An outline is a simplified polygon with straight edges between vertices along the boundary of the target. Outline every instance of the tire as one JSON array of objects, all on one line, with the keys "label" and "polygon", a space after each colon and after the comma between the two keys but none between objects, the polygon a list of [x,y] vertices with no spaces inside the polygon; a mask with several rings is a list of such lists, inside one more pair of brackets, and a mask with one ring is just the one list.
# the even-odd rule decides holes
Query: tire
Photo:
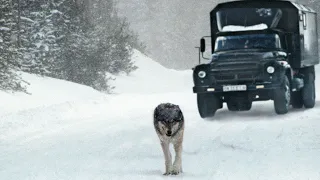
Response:
[{"label": "tire", "polygon": [[315,89],[315,79],[313,73],[310,73],[307,75],[308,77],[309,78],[304,81],[306,82],[302,90],[302,96],[303,104],[305,108],[313,108],[315,105],[315,100],[316,96]]},{"label": "tire", "polygon": [[231,111],[248,111],[250,110],[252,106],[252,102],[250,101],[244,101],[244,102],[242,101],[238,102],[232,101],[228,101],[227,104],[228,110]]},{"label": "tire", "polygon": [[304,103],[303,102],[302,95],[302,91],[300,90],[301,91],[292,92],[291,103],[293,108],[299,109],[303,107]]},{"label": "tire", "polygon": [[206,118],[213,117],[218,109],[222,108],[222,102],[220,98],[214,94],[212,93],[200,93],[202,94],[197,94],[197,101],[198,111],[201,117],[202,118]]},{"label": "tire", "polygon": [[279,114],[284,114],[288,113],[290,105],[291,97],[291,90],[290,83],[287,76],[284,76],[284,77],[281,84],[280,88],[274,90],[274,108],[276,113]]}]

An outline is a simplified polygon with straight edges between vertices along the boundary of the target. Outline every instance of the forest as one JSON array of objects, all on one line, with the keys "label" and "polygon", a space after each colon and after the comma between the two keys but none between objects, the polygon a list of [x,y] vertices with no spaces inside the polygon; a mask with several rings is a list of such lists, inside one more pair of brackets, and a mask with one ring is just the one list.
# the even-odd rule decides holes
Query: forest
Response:
[{"label": "forest", "polygon": [[27,92],[26,89],[28,82],[21,78],[20,72],[31,73],[65,80],[89,86],[102,91],[109,91],[111,87],[107,84],[110,78],[107,74],[129,73],[137,68],[131,60],[130,56],[133,48],[143,51],[144,46],[139,41],[136,34],[130,29],[130,25],[126,18],[118,17],[116,5],[114,0],[79,0],[75,1],[71,0],[30,0],[26,1],[20,0],[1,0],[0,9],[0,89],[10,91],[22,91]]}]

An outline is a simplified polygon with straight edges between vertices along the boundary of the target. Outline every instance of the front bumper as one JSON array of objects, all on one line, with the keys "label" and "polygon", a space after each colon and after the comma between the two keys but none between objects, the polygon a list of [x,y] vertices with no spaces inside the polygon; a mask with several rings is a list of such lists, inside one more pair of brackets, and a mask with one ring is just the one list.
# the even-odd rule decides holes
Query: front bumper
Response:
[{"label": "front bumper", "polygon": [[247,90],[243,91],[226,91],[228,92],[223,91],[223,87],[224,85],[203,86],[194,86],[193,89],[193,93],[210,93],[214,92],[218,93],[236,92],[255,91],[266,90],[271,90],[275,89],[280,88],[280,83],[259,83],[255,84],[242,84],[240,85],[245,85],[247,86]]}]

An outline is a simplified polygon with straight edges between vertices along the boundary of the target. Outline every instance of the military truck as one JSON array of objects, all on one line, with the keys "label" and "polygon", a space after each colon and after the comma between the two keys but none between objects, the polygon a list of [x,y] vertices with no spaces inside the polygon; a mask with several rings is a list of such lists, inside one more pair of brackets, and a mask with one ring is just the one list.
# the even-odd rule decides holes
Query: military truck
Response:
[{"label": "military truck", "polygon": [[276,114],[287,114],[291,106],[294,108],[313,108],[315,104],[316,93],[315,92],[315,65],[319,64],[318,48],[317,13],[311,8],[304,5],[289,1],[271,0],[247,0],[245,1],[236,1],[221,3],[216,6],[210,13],[211,36],[204,36],[200,39],[199,58],[206,58],[203,53],[206,52],[206,39],[211,40],[211,48],[209,48],[210,55],[207,59],[207,63],[200,63],[193,68],[193,81],[194,83],[193,92],[197,94],[197,102],[199,114],[203,118],[213,117],[218,109],[222,109],[225,102],[229,111],[250,111],[253,101],[262,101],[273,100],[274,110]]}]

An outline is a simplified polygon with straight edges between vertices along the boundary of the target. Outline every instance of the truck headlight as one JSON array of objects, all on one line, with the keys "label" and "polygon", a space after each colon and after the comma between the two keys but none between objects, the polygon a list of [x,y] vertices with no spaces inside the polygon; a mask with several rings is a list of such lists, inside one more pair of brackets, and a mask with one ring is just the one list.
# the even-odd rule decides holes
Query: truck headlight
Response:
[{"label": "truck headlight", "polygon": [[204,71],[199,71],[198,73],[198,77],[201,78],[207,77],[206,76],[206,72]]},{"label": "truck headlight", "polygon": [[269,74],[273,74],[275,72],[275,68],[273,66],[269,66],[267,67],[267,71]]}]

